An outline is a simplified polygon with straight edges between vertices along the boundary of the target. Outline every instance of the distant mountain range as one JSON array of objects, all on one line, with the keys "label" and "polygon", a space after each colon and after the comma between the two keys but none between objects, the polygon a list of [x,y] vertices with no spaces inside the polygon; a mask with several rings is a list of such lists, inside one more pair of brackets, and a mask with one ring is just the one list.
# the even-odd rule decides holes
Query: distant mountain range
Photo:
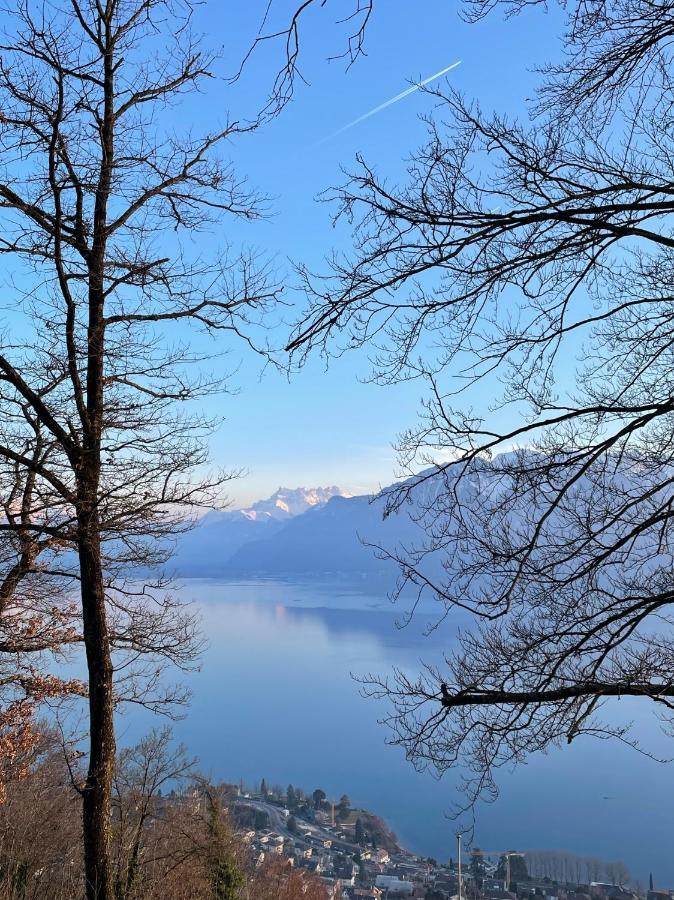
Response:
[{"label": "distant mountain range", "polygon": [[[522,454],[539,455],[537,451],[513,450],[493,457],[475,460],[468,468],[449,471],[429,469],[417,476],[412,496],[395,511],[384,517],[386,496],[351,496],[337,487],[280,489],[271,497],[243,510],[208,514],[196,529],[181,540],[175,559],[176,574],[186,577],[244,578],[331,578],[335,576],[355,580],[383,577],[390,583],[398,574],[395,564],[377,554],[375,547],[382,547],[404,558],[424,544],[426,535],[416,522],[437,499],[436,493],[454,495],[469,507],[486,490],[492,504],[499,491],[508,491],[508,480],[526,461]],[[623,493],[637,490],[643,475],[640,465],[623,461],[615,463],[620,468],[610,476]],[[447,561],[441,548],[425,554],[419,564],[425,577],[435,582]],[[509,521],[529,521],[533,512],[529,495],[521,497],[522,508],[514,507],[509,511]],[[587,474],[575,483],[575,490],[590,499],[597,488]],[[563,509],[558,507],[549,527],[565,528]],[[453,528],[449,504],[447,510],[447,528]],[[438,518],[433,525],[436,530],[445,527]],[[443,511],[442,499],[434,513]]]},{"label": "distant mountain range", "polygon": [[335,486],[324,488],[301,488],[291,489],[280,487],[276,493],[266,500],[258,501],[250,507],[230,514],[235,515],[239,514],[250,520],[258,521],[271,519],[281,521],[300,515],[311,509],[323,506],[334,496],[348,497],[352,496]]},{"label": "distant mountain range", "polygon": [[194,530],[182,538],[172,564],[180,576],[236,578],[257,577],[311,577],[336,576],[354,578],[392,574],[392,563],[378,559],[373,549],[362,542],[397,544],[411,534],[413,524],[405,512],[383,519],[383,500],[366,496],[352,496],[335,486],[324,488],[281,488],[270,498],[257,502],[247,509],[209,513]]}]

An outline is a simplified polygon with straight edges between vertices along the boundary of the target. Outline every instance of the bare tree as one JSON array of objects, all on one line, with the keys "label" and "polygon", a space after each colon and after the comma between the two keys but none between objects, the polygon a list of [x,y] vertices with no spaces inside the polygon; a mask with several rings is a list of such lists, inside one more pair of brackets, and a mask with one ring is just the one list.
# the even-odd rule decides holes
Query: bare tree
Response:
[{"label": "bare tree", "polygon": [[[673,448],[672,318],[674,177],[670,111],[674,92],[671,40],[674,12],[672,3],[590,2],[571,4],[562,63],[548,68],[528,125],[485,111],[453,92],[429,91],[435,105],[427,142],[413,158],[407,183],[395,187],[362,159],[349,183],[327,194],[355,227],[355,251],[334,257],[327,277],[303,272],[310,303],[288,346],[300,356],[316,346],[329,350],[364,344],[376,345],[375,371],[382,381],[420,377],[431,387],[419,425],[403,435],[398,449],[408,480],[389,495],[389,513],[407,502],[419,526],[418,543],[404,552],[383,549],[401,565],[398,595],[409,588],[436,598],[443,618],[460,607],[476,618],[442,666],[429,666],[416,678],[402,672],[370,681],[370,690],[393,700],[392,734],[416,764],[442,770],[464,762],[468,800],[496,793],[495,771],[536,751],[586,734],[635,742],[611,698],[636,697],[668,717],[674,707],[674,645],[671,639]],[[502,429],[492,419],[500,409],[511,413]],[[477,17],[496,4],[485,1],[471,7]]]},{"label": "bare tree", "polygon": [[582,857],[578,856],[574,854],[571,858],[571,863],[573,874],[573,879],[576,884],[581,884],[583,879],[583,862]]},{"label": "bare tree", "polygon": [[336,9],[336,26],[343,32],[344,40],[342,48],[328,58],[345,60],[347,69],[366,53],[364,48],[366,32],[374,10],[374,0],[341,0],[331,5],[322,0],[304,0],[300,2],[282,3],[271,0],[267,4],[258,32],[232,80],[236,81],[240,78],[250,59],[264,45],[270,43],[280,44],[283,49],[282,62],[273,81],[263,115],[276,115],[294,97],[297,81],[305,82],[300,68],[301,38],[304,20],[310,17],[312,11],[324,11],[325,7]]},{"label": "bare tree", "polygon": [[[328,896],[323,883],[304,872],[294,872],[286,859],[260,864],[229,818],[229,786],[215,786],[194,772],[194,764],[182,747],[173,743],[168,728],[154,731],[118,754],[114,777],[113,830],[115,898],[121,900],[209,900],[215,897],[235,897],[244,900],[314,898],[321,900]],[[0,895],[5,900],[69,900],[83,895],[85,883],[81,849],[82,833],[77,794],[72,788],[72,778],[78,762],[64,755],[61,738],[37,726],[36,744],[22,754],[21,764],[30,772],[30,777],[8,779],[5,800],[0,806]]]},{"label": "bare tree", "polygon": [[82,895],[84,884],[82,874],[81,833],[77,805],[77,796],[72,789],[70,775],[58,736],[43,729],[37,724],[34,729],[35,737],[29,749],[22,751],[19,756],[22,771],[7,779],[4,802],[0,805],[0,891],[3,897],[35,900],[47,896],[62,900]]},{"label": "bare tree", "polygon": [[[115,896],[120,900],[142,895],[138,888],[142,867],[152,867],[157,857],[142,852],[147,848],[147,831],[160,829],[166,806],[163,795],[171,791],[181,791],[195,776],[195,760],[191,759],[182,745],[174,746],[170,728],[152,731],[136,745],[122,750],[118,755],[113,782],[113,799],[115,879]],[[173,858],[170,865],[176,865],[178,860]]]},{"label": "bare tree", "polygon": [[629,871],[623,862],[607,862],[595,857],[582,857],[570,852],[561,850],[534,850],[526,852],[526,857],[530,875],[535,878],[550,878],[551,880],[578,885],[582,883],[584,877],[586,882],[597,881],[605,877],[614,884],[623,886],[629,882],[630,878]]},{"label": "bare tree", "polygon": [[607,879],[612,885],[624,886],[630,879],[630,874],[628,869],[624,862],[617,860],[619,861],[606,862],[605,869]]},{"label": "bare tree", "polygon": [[[25,468],[18,460],[1,458],[0,463],[0,494],[4,516],[0,533],[0,798],[6,781],[28,771],[24,761],[39,737],[35,719],[40,703],[68,695],[84,693],[84,685],[77,679],[62,678],[47,670],[46,662],[58,664],[67,648],[80,642],[75,605],[67,599],[66,581],[73,588],[74,579],[64,558],[63,547],[51,529],[53,519],[61,514],[52,509],[52,499],[41,488],[35,471]],[[50,442],[44,440],[40,424],[31,418],[25,406],[22,411],[31,436],[23,448],[11,433],[3,436],[17,455],[41,465],[51,456]]]},{"label": "bare tree", "polygon": [[250,882],[252,893],[258,900],[328,900],[328,888],[318,879],[303,871],[297,871],[286,861],[279,860],[266,863],[262,868],[255,873]]},{"label": "bare tree", "polygon": [[589,883],[597,881],[601,878],[603,867],[602,861],[594,857],[590,857],[585,860],[587,879]]},{"label": "bare tree", "polygon": [[[192,323],[215,335],[251,336],[247,329],[276,296],[266,271],[250,254],[207,261],[181,238],[227,216],[256,218],[260,204],[218,152],[228,140],[255,127],[255,123],[222,122],[206,134],[177,133],[165,115],[178,100],[210,77],[214,60],[190,36],[190,3],[179,0],[75,0],[40,3],[22,0],[7,21],[0,57],[0,205],[4,221],[0,250],[14,265],[12,330],[5,328],[0,349],[0,458],[6,471],[15,465],[20,485],[34,485],[30,523],[15,516],[11,502],[3,529],[20,542],[30,536],[64,551],[66,565],[45,567],[63,588],[52,592],[57,621],[74,628],[67,586],[79,586],[77,633],[66,639],[83,642],[88,674],[89,751],[87,773],[81,784],[87,897],[111,899],[113,888],[110,854],[110,810],[115,747],[113,712],[122,699],[161,707],[181,696],[161,679],[161,662],[189,666],[198,644],[197,624],[160,575],[150,580],[139,571],[163,564],[170,552],[170,539],[189,524],[189,511],[219,499],[227,472],[196,478],[207,462],[207,439],[213,424],[197,411],[199,398],[222,388],[220,377],[189,372],[202,359],[179,335]],[[50,547],[25,544],[21,560]],[[39,570],[37,555],[27,566]],[[181,327],[175,338],[166,329]]]}]

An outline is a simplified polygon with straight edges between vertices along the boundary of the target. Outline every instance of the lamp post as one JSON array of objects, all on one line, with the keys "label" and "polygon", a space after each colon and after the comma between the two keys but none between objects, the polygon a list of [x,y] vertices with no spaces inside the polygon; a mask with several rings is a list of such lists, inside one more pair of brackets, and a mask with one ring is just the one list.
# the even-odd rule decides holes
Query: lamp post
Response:
[{"label": "lamp post", "polygon": [[458,900],[462,900],[462,874],[461,851],[461,842],[462,836],[461,832],[457,832],[456,836],[457,840],[457,848],[458,870]]}]

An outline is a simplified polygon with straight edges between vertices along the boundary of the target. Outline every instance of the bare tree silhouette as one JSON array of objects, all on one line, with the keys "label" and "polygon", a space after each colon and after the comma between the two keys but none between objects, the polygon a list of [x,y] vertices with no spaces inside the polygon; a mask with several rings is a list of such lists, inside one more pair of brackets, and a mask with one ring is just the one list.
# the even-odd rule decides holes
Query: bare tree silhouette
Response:
[{"label": "bare tree silhouette", "polygon": [[[12,266],[12,331],[3,330],[0,352],[0,462],[5,510],[2,559],[8,589],[20,575],[24,589],[52,599],[44,627],[57,627],[50,646],[81,642],[86,653],[89,720],[88,770],[78,788],[82,796],[87,896],[110,900],[114,893],[110,861],[110,807],[115,746],[113,711],[122,699],[165,709],[184,695],[162,678],[162,663],[189,667],[199,644],[197,623],[160,574],[145,575],[169,558],[172,538],[189,525],[195,510],[219,500],[230,472],[202,476],[208,461],[207,440],[214,424],[199,411],[200,399],[223,388],[222,379],[201,369],[208,356],[190,347],[183,326],[197,325],[214,337],[230,335],[251,343],[251,328],[277,296],[266,269],[250,253],[208,260],[184,237],[228,216],[257,218],[262,205],[220,153],[228,141],[255,128],[257,122],[223,122],[202,135],[187,127],[181,134],[166,112],[211,76],[214,61],[190,35],[191,5],[180,0],[75,0],[40,3],[22,0],[7,20],[0,53],[0,206],[3,224],[0,251]],[[40,624],[26,640],[38,643]],[[2,608],[4,630],[10,610]]]},{"label": "bare tree silhouette", "polygon": [[[325,195],[355,228],[354,252],[334,255],[326,276],[300,269],[310,302],[288,345],[299,359],[315,347],[331,354],[361,344],[373,347],[376,377],[383,381],[424,378],[431,387],[418,424],[398,442],[402,468],[410,478],[388,494],[389,513],[407,503],[420,528],[416,546],[389,553],[401,566],[397,595],[409,588],[436,598],[443,617],[460,606],[476,619],[441,666],[428,666],[418,678],[402,672],[369,680],[369,691],[394,701],[389,723],[413,763],[442,771],[463,762],[468,803],[497,791],[496,769],[583,734],[636,742],[610,698],[640,697],[668,720],[674,705],[672,505],[674,398],[672,324],[674,175],[671,121],[673,4],[589,1],[570,5],[562,62],[545,70],[528,125],[481,110],[479,105],[443,88],[427,91],[434,104],[427,143],[413,156],[405,185],[393,185],[362,158],[349,182]],[[501,4],[486,2],[468,8],[474,18]],[[493,400],[475,409],[481,391]]]}]

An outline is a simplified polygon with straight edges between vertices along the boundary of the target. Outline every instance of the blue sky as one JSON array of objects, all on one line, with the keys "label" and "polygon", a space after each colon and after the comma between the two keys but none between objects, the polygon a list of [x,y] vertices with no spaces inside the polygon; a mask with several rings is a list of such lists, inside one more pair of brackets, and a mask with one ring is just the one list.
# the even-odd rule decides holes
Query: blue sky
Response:
[{"label": "blue sky", "polygon": [[[281,269],[288,257],[320,269],[324,255],[334,247],[348,246],[348,231],[332,229],[329,208],[314,199],[320,191],[340,181],[340,166],[349,168],[357,152],[393,178],[403,171],[404,160],[424,137],[420,114],[429,110],[431,100],[420,91],[327,140],[321,140],[419,80],[461,59],[463,64],[447,75],[453,85],[490,107],[521,113],[537,79],[531,69],[557,55],[560,15],[533,11],[506,23],[500,13],[474,26],[461,21],[458,4],[434,0],[412,3],[395,0],[377,3],[367,35],[366,56],[347,72],[342,61],[326,62],[326,57],[342,48],[339,31],[332,23],[351,1],[330,4],[306,20],[303,41],[302,69],[310,85],[299,85],[294,101],[272,124],[233,149],[234,157],[257,187],[274,196],[272,220],[250,226],[222,223],[231,241],[247,240],[275,256]],[[416,383],[384,388],[363,382],[369,371],[366,355],[355,353],[332,361],[328,370],[317,358],[289,382],[272,372],[260,379],[258,362],[246,358],[238,377],[239,395],[222,399],[227,420],[213,445],[217,461],[248,468],[248,477],[233,487],[232,495],[242,503],[272,492],[276,487],[335,483],[355,491],[370,490],[390,481],[396,468],[391,443],[399,432],[414,422],[423,386]],[[281,48],[277,46],[255,56],[236,89],[223,89],[222,102],[236,112],[253,103],[267,85]],[[234,34],[229,8],[210,0],[200,12],[210,38]],[[231,49],[234,57],[242,50],[264,4],[250,3]],[[287,299],[298,306],[304,301],[290,287]],[[292,4],[279,3],[276,9],[280,17]]]},{"label": "blue sky", "polygon": [[[441,0],[376,0],[366,39],[366,55],[346,73],[344,61],[326,62],[328,56],[343,51],[346,32],[334,23],[354,8],[353,0],[334,0],[306,15],[302,36],[301,69],[309,84],[299,84],[293,101],[274,122],[231,145],[232,159],[254,187],[273,198],[269,220],[249,224],[226,218],[210,235],[199,238],[199,247],[216,252],[218,247],[250,245],[274,260],[281,277],[287,276],[287,319],[304,303],[301,294],[293,289],[289,259],[319,270],[331,249],[349,247],[349,230],[332,228],[329,208],[315,200],[320,191],[341,181],[340,166],[349,169],[357,152],[393,179],[402,173],[405,159],[423,139],[425,129],[418,116],[430,109],[430,99],[420,91],[326,140],[322,140],[416,82],[460,59],[463,63],[447,76],[451,84],[481,101],[484,107],[522,113],[538,77],[530,69],[557,56],[560,13],[532,10],[506,23],[500,12],[474,26],[461,21],[459,5]],[[396,461],[390,445],[398,433],[414,423],[423,386],[415,383],[383,388],[365,382],[369,369],[366,353],[356,352],[332,361],[327,371],[323,360],[313,359],[291,381],[275,371],[261,372],[261,361],[235,347],[225,365],[239,368],[233,383],[237,393],[208,401],[211,408],[226,418],[212,444],[215,463],[248,470],[246,478],[233,485],[231,495],[235,503],[246,504],[283,486],[336,484],[355,492],[369,491],[392,481]],[[281,57],[282,47],[268,44],[252,57],[240,80],[231,87],[224,78],[213,80],[202,95],[187,96],[177,114],[178,127],[186,123],[196,130],[212,128],[229,114],[235,118],[254,114],[269,87]],[[268,0],[233,3],[208,0],[197,8],[195,25],[211,46],[222,49],[221,75],[234,71],[255,34]],[[285,21],[297,4],[291,0],[275,0],[272,23]],[[279,328],[273,338],[280,342],[285,335]]]}]

